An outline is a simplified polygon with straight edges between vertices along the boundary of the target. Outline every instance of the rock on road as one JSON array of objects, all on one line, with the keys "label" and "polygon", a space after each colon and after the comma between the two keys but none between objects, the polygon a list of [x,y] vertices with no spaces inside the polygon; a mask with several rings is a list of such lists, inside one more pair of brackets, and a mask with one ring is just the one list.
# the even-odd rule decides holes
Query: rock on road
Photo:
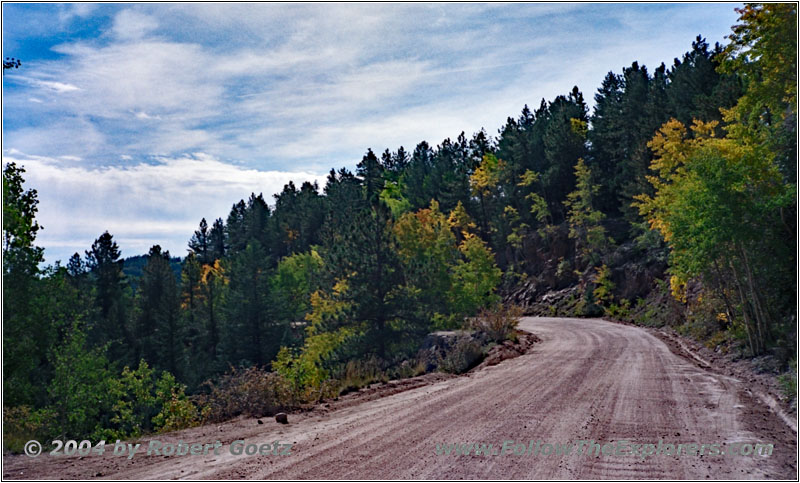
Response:
[{"label": "rock on road", "polygon": [[[277,440],[294,445],[290,456],[234,456],[225,451],[221,455],[123,458],[89,456],[77,463],[75,458],[4,456],[5,478],[62,478],[169,479],[175,478],[254,479],[724,479],[796,478],[796,433],[748,394],[746,383],[704,369],[691,360],[674,354],[663,342],[644,329],[593,319],[523,318],[520,327],[542,338],[527,354],[477,372],[326,413],[290,414],[290,425],[237,423],[227,427],[207,426],[156,438],[206,443],[221,439],[224,444],[239,439],[260,444]],[[772,456],[652,456],[643,460],[627,456],[572,454],[565,456],[475,456],[436,455],[436,444],[491,443],[498,449],[505,441],[562,443],[578,441],[656,443],[661,439],[665,443],[774,443]]]}]

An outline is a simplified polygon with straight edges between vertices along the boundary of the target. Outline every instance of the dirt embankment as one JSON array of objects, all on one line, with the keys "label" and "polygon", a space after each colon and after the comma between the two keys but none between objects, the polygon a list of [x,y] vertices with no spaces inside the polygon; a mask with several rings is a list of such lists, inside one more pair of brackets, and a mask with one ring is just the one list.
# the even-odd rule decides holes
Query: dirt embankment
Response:
[{"label": "dirt embankment", "polygon": [[[373,399],[342,398],[329,408],[291,416],[289,425],[279,425],[273,420],[240,419],[222,425],[202,427],[155,437],[163,442],[224,443],[221,454],[190,456],[135,456],[131,459],[102,455],[83,458],[4,456],[4,478],[56,478],[169,479],[173,478],[266,479],[570,479],[708,479],[797,478],[797,433],[753,394],[750,381],[708,369],[696,360],[681,355],[647,330],[593,319],[525,318],[520,327],[542,338],[528,353],[461,377],[436,376],[439,380],[411,380],[397,393]],[[645,458],[572,452],[567,455],[437,455],[436,444],[471,443],[493,444],[496,450],[512,439],[516,443],[563,443],[580,441],[682,444],[720,444],[723,450],[739,444],[773,443],[773,455],[727,456],[655,455]],[[291,455],[232,455],[227,444],[240,439],[259,444],[278,442],[292,445]]]}]

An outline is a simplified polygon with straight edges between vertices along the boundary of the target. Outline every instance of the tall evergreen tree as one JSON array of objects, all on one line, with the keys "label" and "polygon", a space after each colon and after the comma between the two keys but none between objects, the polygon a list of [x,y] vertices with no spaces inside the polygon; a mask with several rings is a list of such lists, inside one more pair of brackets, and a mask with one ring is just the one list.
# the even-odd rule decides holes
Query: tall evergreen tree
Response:
[{"label": "tall evergreen tree", "polygon": [[265,249],[257,240],[252,240],[244,250],[233,256],[228,274],[229,281],[226,303],[227,321],[222,334],[225,356],[229,362],[235,365],[256,366],[262,367],[272,360],[277,353],[283,336],[281,325],[277,323],[277,312],[270,284],[270,260]]},{"label": "tall evergreen tree", "polygon": [[202,264],[208,264],[212,262],[211,258],[212,252],[210,244],[211,242],[211,238],[206,220],[205,218],[202,218],[198,230],[195,231],[189,242],[189,248],[191,252],[197,255],[198,261]]},{"label": "tall evergreen tree", "polygon": [[341,277],[346,280],[347,288],[345,295],[351,309],[342,322],[363,327],[362,352],[372,352],[381,358],[387,357],[389,348],[393,341],[396,328],[393,324],[406,309],[398,298],[394,296],[396,288],[403,285],[402,276],[391,230],[391,211],[379,197],[383,184],[383,169],[372,151],[368,151],[359,164],[357,172],[362,186],[362,202],[350,214],[346,223],[335,229],[334,244],[326,244],[324,252],[325,268],[334,278]]},{"label": "tall evergreen tree", "polygon": [[409,201],[412,210],[416,210],[429,205],[431,200],[435,198],[436,194],[432,185],[431,173],[433,169],[433,152],[427,142],[423,141],[417,145],[401,178],[405,191],[404,195]]},{"label": "tall evergreen tree", "polygon": [[169,251],[162,252],[160,245],[154,245],[149,251],[143,274],[138,286],[137,301],[138,316],[135,331],[136,355],[135,360],[143,358],[155,367],[164,369],[179,377],[183,371],[181,365],[183,358],[183,332],[178,310],[179,303],[176,277],[170,266]]},{"label": "tall evergreen tree", "polygon": [[125,291],[126,287],[126,281],[122,270],[124,261],[120,257],[119,248],[112,235],[107,231],[94,241],[90,250],[86,252],[86,263],[90,270],[91,276],[94,283],[96,306],[98,310],[98,317],[92,327],[89,337],[91,344],[112,343],[109,353],[110,360],[121,360],[132,361],[126,358],[132,354],[127,350],[133,346],[133,341],[126,325],[126,315],[127,300]]},{"label": "tall evergreen tree", "polygon": [[182,264],[180,283],[180,309],[181,324],[184,329],[182,345],[185,350],[186,371],[185,377],[192,387],[206,376],[201,369],[202,365],[200,362],[205,355],[203,349],[204,328],[202,324],[204,317],[202,306],[201,283],[203,265],[198,261],[198,257],[191,251]]},{"label": "tall evergreen tree", "polygon": [[320,196],[318,185],[314,183],[304,182],[298,191],[294,183],[290,181],[280,194],[275,195],[276,204],[273,216],[275,225],[278,244],[276,248],[275,257],[281,257],[296,253],[301,253],[309,250],[311,246],[319,243],[320,228],[324,220],[324,199]]},{"label": "tall evergreen tree", "polygon": [[214,261],[222,259],[225,256],[227,244],[226,243],[226,233],[224,223],[222,219],[218,217],[213,224],[209,234],[209,247],[210,253],[209,260],[212,265]]}]

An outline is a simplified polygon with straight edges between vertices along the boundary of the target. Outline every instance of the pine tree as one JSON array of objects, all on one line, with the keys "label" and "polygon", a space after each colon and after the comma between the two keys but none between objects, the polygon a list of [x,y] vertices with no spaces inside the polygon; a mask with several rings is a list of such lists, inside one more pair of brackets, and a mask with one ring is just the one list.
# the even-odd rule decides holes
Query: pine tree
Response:
[{"label": "pine tree", "polygon": [[233,253],[243,250],[246,246],[247,242],[247,231],[245,217],[246,217],[247,207],[243,199],[233,205],[225,223],[225,233],[226,247]]},{"label": "pine tree", "polygon": [[201,283],[203,265],[199,263],[197,256],[191,251],[182,264],[180,287],[180,311],[181,323],[184,329],[184,334],[182,345],[185,350],[186,369],[185,376],[192,387],[207,375],[198,370],[202,367],[198,359],[204,358],[203,350],[204,328],[202,324],[204,317],[202,306]]},{"label": "pine tree", "polygon": [[126,315],[127,300],[125,291],[126,281],[122,270],[124,261],[120,259],[119,248],[110,233],[106,231],[92,245],[91,250],[86,251],[86,263],[90,270],[91,276],[94,283],[96,306],[99,312],[89,334],[89,340],[95,345],[108,342],[112,343],[109,353],[110,360],[121,360],[126,361],[125,357],[130,355],[128,348],[132,348],[134,342],[126,326]]},{"label": "pine tree", "polygon": [[154,367],[161,368],[180,376],[183,371],[181,364],[183,357],[183,332],[178,311],[179,303],[176,278],[170,266],[169,251],[163,252],[158,244],[150,249],[138,288],[137,298],[138,318],[135,332],[137,348],[135,360],[143,358]]},{"label": "pine tree", "polygon": [[204,318],[202,352],[204,356],[202,360],[206,369],[202,372],[211,371],[218,367],[217,363],[222,355],[220,350],[221,330],[225,323],[224,308],[227,294],[228,280],[225,270],[220,261],[216,260],[213,265],[203,265],[200,281],[200,293]]},{"label": "pine tree", "polygon": [[209,247],[210,253],[209,260],[209,264],[213,264],[214,261],[222,259],[226,253],[226,232],[223,220],[219,217],[214,223],[209,234]]},{"label": "pine tree", "polygon": [[602,225],[605,215],[594,207],[594,200],[599,190],[599,186],[593,182],[591,171],[580,158],[574,169],[576,181],[576,189],[569,194],[564,204],[568,210],[569,236],[576,241],[576,250],[581,260],[592,265],[599,263],[600,259],[609,249],[609,244],[614,241],[607,237],[605,229]]},{"label": "pine tree", "polygon": [[255,366],[263,367],[277,354],[283,334],[276,320],[276,312],[270,285],[270,268],[271,262],[264,248],[256,239],[249,243],[245,249],[232,257],[228,274],[229,282],[226,301],[226,322],[222,334],[223,348],[226,359],[234,365]]},{"label": "pine tree", "polygon": [[188,244],[191,252],[197,255],[199,263],[204,264],[208,264],[212,262],[211,258],[212,252],[210,245],[210,235],[207,223],[205,218],[202,218],[198,229],[194,233]]},{"label": "pine tree", "polygon": [[295,253],[301,253],[309,250],[311,246],[320,243],[320,230],[325,215],[323,198],[319,194],[318,184],[314,183],[304,182],[298,191],[294,183],[290,181],[280,194],[275,195],[276,204],[273,215],[278,244],[274,255],[279,258]]},{"label": "pine tree", "polygon": [[403,186],[405,190],[404,196],[409,202],[412,210],[427,207],[436,195],[431,185],[432,184],[431,173],[433,169],[433,152],[427,142],[423,141],[417,145],[401,178]]},{"label": "pine tree", "polygon": [[331,330],[343,326],[357,327],[363,335],[361,344],[356,353],[363,354],[371,352],[381,358],[388,356],[390,346],[395,340],[393,322],[401,317],[408,310],[394,294],[397,288],[403,286],[402,274],[394,245],[391,223],[391,211],[379,197],[383,184],[383,168],[370,150],[358,165],[359,178],[355,179],[361,186],[359,199],[342,206],[335,206],[331,218],[342,221],[335,225],[328,223],[323,253],[324,267],[330,286],[338,283],[347,290],[341,290],[341,301],[349,309],[332,323]]}]

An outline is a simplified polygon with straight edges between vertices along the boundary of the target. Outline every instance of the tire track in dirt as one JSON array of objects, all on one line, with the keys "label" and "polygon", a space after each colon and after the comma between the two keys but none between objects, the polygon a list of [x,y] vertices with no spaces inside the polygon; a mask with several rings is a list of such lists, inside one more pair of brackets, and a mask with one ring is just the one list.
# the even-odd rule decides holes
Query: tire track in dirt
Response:
[{"label": "tire track in dirt", "polygon": [[[470,374],[328,412],[291,415],[291,425],[253,425],[253,420],[241,420],[220,426],[197,428],[154,438],[201,442],[245,440],[263,444],[277,440],[294,444],[291,456],[234,456],[226,453],[217,456],[143,457],[128,461],[93,456],[80,461],[42,457],[34,461],[22,456],[4,456],[5,478],[91,478],[98,474],[115,479],[217,478],[222,479],[516,479],[582,478],[587,479],[680,479],[795,478],[797,474],[796,434],[786,430],[785,424],[747,392],[747,386],[734,378],[715,373],[671,352],[663,342],[643,329],[592,319],[524,318],[520,327],[542,338],[527,354]],[[460,456],[435,454],[436,443],[492,443],[498,451],[504,441],[562,443],[589,439],[604,443],[625,440],[637,443],[734,443],[774,443],[776,449],[771,457],[652,456],[643,460],[627,456],[571,454],[564,456]]]}]

